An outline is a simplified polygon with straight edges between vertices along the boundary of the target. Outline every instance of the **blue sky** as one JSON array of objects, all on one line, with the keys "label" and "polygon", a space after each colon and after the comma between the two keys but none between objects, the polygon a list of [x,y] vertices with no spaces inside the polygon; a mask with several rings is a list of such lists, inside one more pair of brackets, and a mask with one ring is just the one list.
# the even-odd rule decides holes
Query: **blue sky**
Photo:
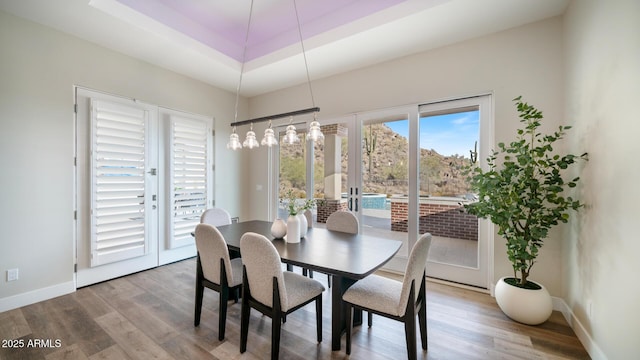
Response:
[{"label": "blue sky", "polygon": [[[479,111],[470,111],[444,115],[426,117],[420,118],[420,147],[424,149],[435,149],[439,154],[449,156],[454,154],[463,155],[468,158],[470,150],[474,149],[474,143],[478,140],[479,128]],[[408,138],[408,120],[389,122],[385,124],[394,131],[404,137]]]}]

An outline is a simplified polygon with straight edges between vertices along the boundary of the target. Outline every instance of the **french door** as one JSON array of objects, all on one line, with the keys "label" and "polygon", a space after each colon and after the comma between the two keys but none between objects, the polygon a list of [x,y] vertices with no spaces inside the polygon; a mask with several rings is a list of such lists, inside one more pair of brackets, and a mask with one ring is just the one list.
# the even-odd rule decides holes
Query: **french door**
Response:
[{"label": "french door", "polygon": [[464,214],[460,204],[474,200],[462,173],[462,167],[472,161],[482,166],[492,143],[492,122],[491,97],[488,95],[421,105],[414,105],[360,113],[340,118],[326,119],[321,123],[325,136],[324,143],[307,146],[307,154],[299,154],[307,169],[305,180],[312,183],[314,197],[324,198],[329,210],[318,207],[318,221],[329,216],[320,211],[351,210],[360,220],[361,232],[403,241],[402,250],[384,267],[393,271],[404,271],[409,253],[419,236],[425,232],[432,233],[433,241],[427,266],[427,276],[486,289],[489,283],[490,256],[492,249],[489,241],[492,230],[489,223]]},{"label": "french door", "polygon": [[420,105],[418,122],[419,136],[418,197],[412,200],[417,203],[417,218],[418,236],[428,231],[433,236],[427,267],[427,276],[488,289],[492,255],[491,236],[493,229],[489,221],[479,219],[462,211],[462,205],[474,201],[475,197],[462,168],[471,164],[486,167],[486,159],[490,152],[493,141],[492,130],[493,119],[490,95]]},{"label": "french door", "polygon": [[[394,258],[385,265],[386,269],[400,272],[404,271],[409,252],[417,238],[409,225],[410,206],[414,206],[409,200],[414,194],[415,183],[409,180],[412,173],[411,169],[415,167],[415,154],[411,150],[411,142],[409,128],[416,114],[415,106],[407,106],[368,112],[358,113],[350,128],[351,137],[349,141],[349,154],[355,154],[349,158],[348,195],[349,202],[353,204],[349,209],[358,216],[363,233],[401,241],[403,245]],[[397,204],[401,204],[404,208],[399,219],[399,213],[392,208]]]},{"label": "french door", "polygon": [[212,120],[204,117],[183,113],[136,101],[80,88],[76,88],[76,285],[80,287],[196,255],[194,241],[191,234],[202,212],[213,203],[213,178],[212,165],[213,153]]}]

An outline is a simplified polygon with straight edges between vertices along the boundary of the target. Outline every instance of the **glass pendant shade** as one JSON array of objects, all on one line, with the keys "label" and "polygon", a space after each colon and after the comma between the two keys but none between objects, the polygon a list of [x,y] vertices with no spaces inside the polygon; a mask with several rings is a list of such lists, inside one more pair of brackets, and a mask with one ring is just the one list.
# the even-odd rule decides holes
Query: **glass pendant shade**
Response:
[{"label": "glass pendant shade", "polygon": [[265,130],[264,136],[261,142],[261,145],[270,147],[278,144],[277,139],[276,141],[275,135],[273,129],[270,127],[266,129]]},{"label": "glass pendant shade", "polygon": [[310,123],[310,126],[308,134],[308,138],[312,140],[313,141],[323,140],[324,139],[324,135],[321,130],[319,122],[315,121],[314,121]]},{"label": "glass pendant shade", "polygon": [[251,149],[259,147],[259,144],[256,138],[255,132],[251,130],[250,129],[247,133],[245,140],[242,145],[247,148]]},{"label": "glass pendant shade", "polygon": [[294,125],[288,125],[286,129],[285,135],[283,139],[283,142],[287,144],[292,145],[300,142],[300,140],[297,134],[297,131]]},{"label": "glass pendant shade", "polygon": [[242,148],[242,144],[240,143],[238,134],[235,133],[235,128],[234,131],[230,136],[230,137],[229,141],[227,145],[227,149],[235,150],[240,149]]}]

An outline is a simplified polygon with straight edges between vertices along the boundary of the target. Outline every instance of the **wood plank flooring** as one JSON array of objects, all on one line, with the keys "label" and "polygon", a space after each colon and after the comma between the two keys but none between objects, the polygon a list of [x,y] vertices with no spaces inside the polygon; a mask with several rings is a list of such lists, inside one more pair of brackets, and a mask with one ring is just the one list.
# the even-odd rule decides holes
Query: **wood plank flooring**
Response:
[{"label": "wood plank flooring", "polygon": [[[218,294],[205,289],[201,325],[193,327],[195,259],[183,261],[80,289],[75,293],[5,312],[0,314],[0,359],[264,359],[269,359],[271,320],[252,310],[248,348],[246,354],[239,354],[240,304],[229,304],[226,337],[222,342],[217,340]],[[428,352],[418,348],[418,357],[424,359],[589,359],[588,355],[560,313],[555,312],[545,324],[533,327],[513,322],[502,313],[489,295],[427,281]],[[403,324],[375,316],[373,327],[356,327],[351,357],[344,352],[344,337],[341,351],[331,352],[330,293],[326,290],[323,301],[323,343],[317,344],[315,340],[315,306],[310,305],[290,315],[282,328],[280,359],[406,359],[406,349]],[[326,281],[326,276],[315,276],[319,281]]]}]

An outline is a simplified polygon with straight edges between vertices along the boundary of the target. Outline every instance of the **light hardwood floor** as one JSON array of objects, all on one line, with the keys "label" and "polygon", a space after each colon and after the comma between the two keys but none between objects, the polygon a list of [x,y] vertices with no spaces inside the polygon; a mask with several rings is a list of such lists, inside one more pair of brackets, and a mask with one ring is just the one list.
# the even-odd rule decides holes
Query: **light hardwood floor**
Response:
[{"label": "light hardwood floor", "polygon": [[[195,259],[183,261],[80,289],[75,293],[5,312],[0,313],[0,359],[262,359],[269,358],[271,320],[252,310],[247,353],[239,354],[240,303],[229,306],[226,339],[221,342],[217,340],[218,293],[205,289],[201,326],[193,327]],[[428,352],[418,348],[418,357],[425,359],[589,359],[588,355],[560,313],[555,312],[545,324],[533,327],[512,322],[502,313],[489,295],[427,281]],[[315,340],[315,306],[310,305],[289,315],[282,329],[280,359],[402,359],[407,357],[402,323],[375,316],[372,329],[365,326],[355,329],[351,357],[344,352],[344,337],[341,351],[331,352],[330,294],[326,290],[323,301],[323,343],[317,344]],[[326,276],[316,276],[321,281],[326,281]]]}]

